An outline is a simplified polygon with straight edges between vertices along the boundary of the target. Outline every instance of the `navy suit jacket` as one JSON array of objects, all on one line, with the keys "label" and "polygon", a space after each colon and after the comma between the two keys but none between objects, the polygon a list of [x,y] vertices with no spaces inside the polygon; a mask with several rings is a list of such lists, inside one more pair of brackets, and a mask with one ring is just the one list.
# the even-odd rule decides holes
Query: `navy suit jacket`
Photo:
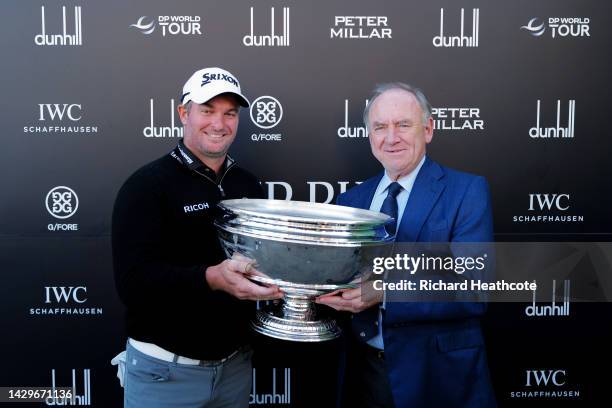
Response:
[{"label": "navy suit jacket", "polygon": [[[487,367],[486,356],[479,318],[485,311],[485,303],[459,302],[387,302],[383,315],[383,336],[388,374],[396,407],[490,407],[496,405]],[[492,214],[488,186],[484,178],[443,167],[427,157],[417,176],[402,217],[398,224],[396,242],[493,242]],[[376,176],[340,195],[337,200],[338,205],[369,209],[375,191],[384,173]],[[374,314],[372,309],[362,312],[377,315],[377,306]]]}]

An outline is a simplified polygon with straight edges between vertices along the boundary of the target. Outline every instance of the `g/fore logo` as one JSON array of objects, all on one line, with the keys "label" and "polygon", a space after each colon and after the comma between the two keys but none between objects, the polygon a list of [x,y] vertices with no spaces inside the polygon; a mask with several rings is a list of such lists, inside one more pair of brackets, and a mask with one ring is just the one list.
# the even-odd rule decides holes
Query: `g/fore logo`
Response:
[{"label": "g/fore logo", "polygon": [[250,7],[250,34],[245,35],[243,38],[243,44],[248,47],[253,46],[257,47],[268,46],[290,46],[290,11],[289,7],[283,7],[283,14],[282,35],[275,35],[275,11],[274,7],[271,7],[271,16],[270,20],[271,22],[270,35],[254,35],[254,7]]},{"label": "g/fore logo", "polygon": [[78,197],[75,192],[71,188],[63,186],[57,186],[50,190],[47,195],[45,200],[47,211],[54,217],[60,219],[65,219],[70,217],[76,213],[79,204]]},{"label": "g/fore logo", "polygon": [[154,116],[154,100],[152,97],[150,100],[150,126],[145,127],[143,130],[143,135],[148,138],[172,138],[176,137],[183,138],[183,128],[181,127],[175,126],[175,116],[176,112],[175,105],[175,100],[171,98],[170,109],[170,126],[156,126]]},{"label": "g/fore logo", "polygon": [[98,133],[98,127],[89,125],[60,126],[58,125],[47,126],[46,123],[39,122],[62,122],[66,121],[75,122],[80,122],[82,118],[83,108],[81,104],[74,103],[70,104],[38,104],[38,123],[22,127],[24,133],[53,133],[57,134],[72,133]]},{"label": "g/fore logo", "polygon": [[540,139],[561,138],[568,139],[574,137],[575,109],[575,100],[568,100],[568,111],[567,127],[561,127],[560,121],[561,115],[561,101],[557,99],[556,120],[556,127],[540,127],[540,100],[537,101],[536,126],[529,129],[529,136],[533,139],[542,138]]},{"label": "g/fore logo", "polygon": [[[249,113],[253,124],[262,129],[267,130],[276,127],[281,121],[283,114],[283,108],[280,102],[272,96],[265,95],[259,97],[251,104]],[[278,133],[253,133],[251,136],[251,140],[256,142],[271,141],[282,141],[282,134]]]},{"label": "g/fore logo", "polygon": [[[345,98],[344,105],[344,126],[338,127],[337,133],[338,137],[343,138],[368,138],[368,129],[364,126],[349,126],[349,100]],[[369,100],[365,99],[364,109],[369,104]],[[363,110],[359,111],[363,113]]]},{"label": "g/fore logo", "polygon": [[81,9],[81,6],[74,6],[74,34],[68,34],[68,27],[71,23],[67,20],[66,7],[62,5],[62,34],[47,34],[46,31],[45,6],[41,6],[41,33],[35,36],[34,39],[35,44],[39,46],[78,46],[82,45]]},{"label": "g/fore logo", "polygon": [[334,16],[334,26],[330,30],[330,39],[392,39],[392,30],[388,25],[388,17],[384,16]]},{"label": "g/fore logo", "polygon": [[[589,29],[590,27],[590,18],[566,17],[550,17],[548,20],[548,25],[551,36],[551,38],[566,37],[590,37]],[[546,24],[538,18],[537,17],[530,19],[527,25],[521,26],[521,30],[524,30],[528,32],[533,36],[538,37],[543,35],[546,30]]]},{"label": "g/fore logo", "polygon": [[[201,20],[200,16],[158,16],[157,21],[163,37],[167,35],[175,36],[176,35],[201,35]],[[148,16],[141,16],[136,23],[129,26],[140,30],[143,35],[151,35],[155,30],[155,19],[153,18],[149,21]]]},{"label": "g/fore logo", "polygon": [[[47,194],[45,200],[45,205],[48,212],[54,217],[60,219],[66,219],[72,217],[77,211],[79,204],[78,196],[76,194],[71,188],[64,186],[58,186],[51,189]],[[78,231],[78,224],[49,223],[47,227],[48,231]]]},{"label": "g/fore logo", "polygon": [[479,43],[479,9],[475,7],[472,11],[472,18],[471,37],[464,34],[465,19],[463,7],[461,10],[460,35],[458,36],[450,36],[444,35],[444,9],[440,8],[440,35],[433,37],[433,45],[436,47],[478,47]]}]

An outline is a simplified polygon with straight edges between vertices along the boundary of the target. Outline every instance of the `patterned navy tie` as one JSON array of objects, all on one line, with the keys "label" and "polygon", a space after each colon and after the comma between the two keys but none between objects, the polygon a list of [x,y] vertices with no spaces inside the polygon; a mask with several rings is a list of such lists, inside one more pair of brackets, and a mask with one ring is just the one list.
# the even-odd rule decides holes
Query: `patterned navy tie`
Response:
[{"label": "patterned navy tie", "polygon": [[388,192],[387,196],[384,201],[380,210],[381,212],[393,217],[393,221],[387,224],[385,228],[390,235],[395,235],[397,226],[398,211],[397,196],[404,188],[397,182],[393,182],[387,188]]}]

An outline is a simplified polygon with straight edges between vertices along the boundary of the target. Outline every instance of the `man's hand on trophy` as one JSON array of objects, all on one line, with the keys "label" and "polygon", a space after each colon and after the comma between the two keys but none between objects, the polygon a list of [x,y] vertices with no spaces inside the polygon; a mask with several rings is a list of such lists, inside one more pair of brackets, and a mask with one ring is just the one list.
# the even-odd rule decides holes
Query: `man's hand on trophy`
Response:
[{"label": "man's hand on trophy", "polygon": [[352,289],[335,291],[331,293],[320,296],[316,298],[316,303],[323,304],[340,311],[348,311],[354,313],[358,313],[383,301],[383,292],[381,291],[372,290],[371,286],[366,282],[361,284],[358,288]]},{"label": "man's hand on trophy", "polygon": [[264,275],[253,267],[255,261],[242,257],[233,257],[235,258],[225,260],[219,264],[207,268],[205,272],[206,279],[211,289],[224,291],[241,300],[268,300],[281,298],[284,294],[278,287],[273,285],[263,286],[253,282],[248,279],[244,274]]}]

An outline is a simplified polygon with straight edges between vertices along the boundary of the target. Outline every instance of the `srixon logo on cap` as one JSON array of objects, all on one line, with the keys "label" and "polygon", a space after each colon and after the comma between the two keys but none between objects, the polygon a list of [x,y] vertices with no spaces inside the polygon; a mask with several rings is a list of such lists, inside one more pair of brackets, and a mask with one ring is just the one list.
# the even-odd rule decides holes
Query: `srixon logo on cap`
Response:
[{"label": "srixon logo on cap", "polygon": [[224,74],[216,74],[206,73],[202,76],[203,80],[201,86],[203,86],[211,82],[211,81],[222,80],[226,81],[230,83],[235,86],[239,86],[237,80],[230,75]]}]

